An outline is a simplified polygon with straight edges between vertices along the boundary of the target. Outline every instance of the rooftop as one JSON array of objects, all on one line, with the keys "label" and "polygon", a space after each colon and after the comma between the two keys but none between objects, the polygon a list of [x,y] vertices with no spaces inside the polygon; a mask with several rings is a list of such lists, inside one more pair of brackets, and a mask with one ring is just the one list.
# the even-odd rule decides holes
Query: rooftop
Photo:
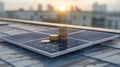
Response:
[{"label": "rooftop", "polygon": [[[97,44],[89,47],[83,48],[85,49],[78,50],[74,52],[63,55],[58,57],[52,58],[50,58],[41,54],[38,54],[33,51],[30,51],[28,50],[15,45],[14,44],[3,40],[2,38],[10,36],[18,35],[23,34],[34,32],[39,32],[44,31],[50,29],[50,30],[54,30],[57,24],[53,24],[47,23],[47,24],[43,22],[37,23],[39,22],[25,21],[9,19],[0,19],[1,20],[0,23],[4,24],[5,23],[10,24],[8,25],[4,25],[0,26],[0,38],[1,36],[0,43],[0,65],[3,67],[120,67],[120,38],[118,38],[104,42],[100,43]],[[112,30],[96,28],[84,27],[78,26],[66,25],[69,27],[73,27],[86,30],[86,29],[89,30],[109,32],[110,33],[119,35],[120,33],[120,31],[116,30]],[[47,32],[42,32],[45,33]],[[54,33],[53,31],[52,33]]]}]

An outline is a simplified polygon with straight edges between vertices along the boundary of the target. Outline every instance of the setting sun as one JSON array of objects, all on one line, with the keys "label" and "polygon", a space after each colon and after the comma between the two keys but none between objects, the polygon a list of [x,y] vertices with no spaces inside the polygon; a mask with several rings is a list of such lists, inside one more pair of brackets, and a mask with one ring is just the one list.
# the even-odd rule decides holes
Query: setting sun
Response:
[{"label": "setting sun", "polygon": [[59,9],[61,11],[65,11],[65,7],[64,6],[60,6]]}]

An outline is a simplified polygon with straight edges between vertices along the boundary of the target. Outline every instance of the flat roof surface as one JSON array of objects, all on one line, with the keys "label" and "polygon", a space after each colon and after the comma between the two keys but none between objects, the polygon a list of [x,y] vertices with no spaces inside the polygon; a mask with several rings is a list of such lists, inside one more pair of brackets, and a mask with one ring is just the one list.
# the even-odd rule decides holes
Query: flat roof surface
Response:
[{"label": "flat roof surface", "polygon": [[[95,45],[81,50],[75,51],[77,52],[72,52],[72,53],[55,58],[52,59],[52,58],[47,57],[40,54],[37,54],[33,52],[19,47],[7,42],[0,42],[0,57],[5,64],[5,65],[9,65],[5,67],[13,67],[11,66],[16,67],[83,67],[81,66],[92,67],[90,66],[95,67],[119,67],[120,65],[120,58],[119,60],[120,54],[120,49],[115,47],[114,45],[120,46],[118,45],[120,45],[120,40],[119,42],[120,38],[116,39],[102,43],[98,44],[100,45]],[[14,32],[14,36],[15,35],[25,34],[28,33],[32,31],[42,31],[42,30],[38,28],[37,30],[36,28],[37,26],[39,27],[38,25],[26,24],[20,23],[16,23],[8,22],[10,23],[7,27],[2,29],[2,32],[0,34],[2,34],[1,37],[11,36],[12,34],[12,32],[4,32],[3,29],[7,30],[6,28],[8,27],[12,27],[16,29],[20,29],[17,27],[21,27],[20,30],[24,31],[28,31],[24,33]],[[22,26],[16,26],[18,25],[22,25],[27,27],[28,25],[29,27],[34,26],[35,28],[35,29],[27,30],[22,28]],[[11,30],[13,29],[9,30],[7,31],[12,31],[15,29]],[[29,62],[26,64],[24,63]],[[44,29],[46,29],[45,27]],[[113,45],[111,44],[115,44]],[[108,45],[105,45],[106,44]]]}]

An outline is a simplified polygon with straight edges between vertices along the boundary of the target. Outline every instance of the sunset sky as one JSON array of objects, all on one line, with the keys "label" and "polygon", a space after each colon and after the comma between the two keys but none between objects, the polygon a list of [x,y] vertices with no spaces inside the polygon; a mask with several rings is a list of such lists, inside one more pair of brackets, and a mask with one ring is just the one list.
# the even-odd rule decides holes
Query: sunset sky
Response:
[{"label": "sunset sky", "polygon": [[113,10],[117,11],[120,10],[119,5],[120,7],[120,0],[0,0],[3,1],[5,4],[5,9],[10,10],[15,10],[21,7],[27,9],[31,6],[35,7],[34,8],[35,10],[38,4],[43,4],[44,9],[45,9],[45,5],[50,3],[51,4],[57,9],[57,8],[61,6],[65,6],[67,10],[70,5],[75,5],[82,9],[83,10],[92,10],[92,4],[96,2],[101,3],[99,4],[104,4],[108,5],[108,10],[111,11],[115,11]]}]

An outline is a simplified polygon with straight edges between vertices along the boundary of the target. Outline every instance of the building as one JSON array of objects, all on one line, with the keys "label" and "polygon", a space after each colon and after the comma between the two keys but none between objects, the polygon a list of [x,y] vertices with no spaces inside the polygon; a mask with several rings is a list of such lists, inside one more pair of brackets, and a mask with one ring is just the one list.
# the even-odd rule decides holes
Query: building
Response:
[{"label": "building", "polygon": [[50,4],[48,4],[47,7],[47,11],[54,11],[54,7]]},{"label": "building", "polygon": [[92,26],[95,27],[101,27],[105,28],[105,24],[106,16],[108,14],[101,12],[92,12]]},{"label": "building", "polygon": [[73,11],[69,13],[68,14],[67,16],[68,24],[78,25],[85,26],[92,26],[92,13],[91,12],[83,11]]},{"label": "building", "polygon": [[15,18],[15,14],[13,14],[17,11],[6,11],[6,18]]},{"label": "building", "polygon": [[42,6],[43,5],[39,4],[37,10],[38,11],[43,11]]},{"label": "building", "polygon": [[4,4],[1,0],[0,3],[0,17],[6,17],[6,15],[4,7]]},{"label": "building", "polygon": [[4,3],[0,1],[0,13],[4,13],[5,11],[4,7]]},{"label": "building", "polygon": [[29,11],[34,11],[33,7],[31,7],[33,6],[29,7]]},{"label": "building", "polygon": [[44,11],[42,12],[38,12],[37,15],[39,15],[43,21],[50,22],[56,22],[58,18],[57,17],[57,12],[53,11]]},{"label": "building", "polygon": [[33,19],[33,15],[36,13],[33,11],[15,11],[14,14],[14,18],[19,19],[28,20],[32,20]]},{"label": "building", "polygon": [[[3,40],[1,40],[0,45],[0,67],[120,67],[120,38],[117,38],[106,42],[100,43],[93,46],[82,49],[71,53],[67,54],[54,58],[50,58],[40,54],[38,54],[32,51],[27,50],[18,46],[15,46],[15,44],[10,43]],[[40,22],[26,21],[21,20],[21,21],[10,19],[1,19],[0,17],[0,22],[4,22],[9,24],[9,26],[0,26],[0,39],[13,35],[15,35],[17,36],[22,34],[31,33],[31,31],[39,32],[44,30],[55,30],[54,26],[44,25],[45,24],[44,22]],[[105,29],[101,29],[101,31],[114,33],[119,34],[120,34],[120,31],[118,30]],[[85,28],[93,31],[95,30],[100,31],[100,28],[94,28],[92,27],[91,29],[87,27],[82,28],[82,27],[79,29],[83,29],[85,30]],[[35,45],[34,42],[32,42],[32,45]],[[56,25],[54,24],[49,24],[52,25]],[[84,31],[81,31],[81,33],[84,32]],[[39,24],[42,23],[43,25]],[[19,38],[15,39],[18,40]],[[50,28],[53,27],[52,29]],[[26,41],[26,38],[25,39]]]},{"label": "building", "polygon": [[95,27],[107,28],[114,29],[120,29],[119,26],[120,28],[120,22],[119,24],[120,20],[119,21],[120,17],[120,13],[115,13],[111,12],[107,13],[99,12],[93,12],[92,17],[92,26]]},{"label": "building", "polygon": [[120,31],[120,13],[108,13],[106,16],[105,24],[105,28],[115,29],[119,29]]},{"label": "building", "polygon": [[105,5],[99,5],[98,3],[94,3],[93,6],[93,12],[106,12],[107,10],[107,6]]}]

